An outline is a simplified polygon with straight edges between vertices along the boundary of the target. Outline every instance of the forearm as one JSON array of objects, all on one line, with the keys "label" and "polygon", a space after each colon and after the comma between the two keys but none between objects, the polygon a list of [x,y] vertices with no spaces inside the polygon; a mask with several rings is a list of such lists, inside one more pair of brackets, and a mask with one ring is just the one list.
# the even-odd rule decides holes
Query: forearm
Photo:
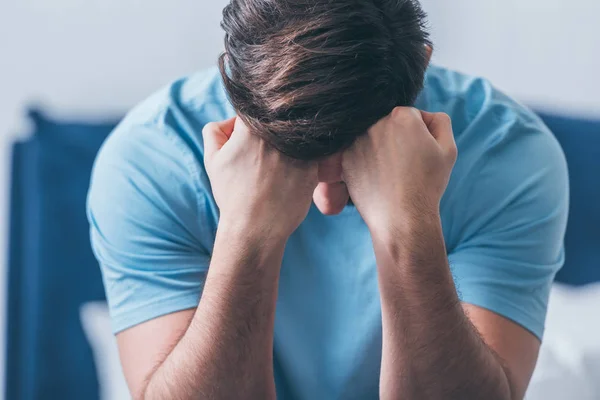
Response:
[{"label": "forearm", "polygon": [[436,213],[430,217],[420,217],[416,224],[409,223],[391,234],[375,235],[373,239],[378,265],[382,307],[383,339],[383,354],[381,376],[381,399],[388,399],[507,399],[511,398],[510,382],[500,360],[484,342],[464,312],[459,300],[449,268],[439,217]]},{"label": "forearm", "polygon": [[275,399],[275,393],[272,365],[273,331],[278,279],[285,241],[264,242],[247,233],[226,229],[220,226],[218,231],[210,267],[200,303],[188,329],[174,349],[150,377],[143,399],[189,399],[208,398],[213,399],[248,398]]}]

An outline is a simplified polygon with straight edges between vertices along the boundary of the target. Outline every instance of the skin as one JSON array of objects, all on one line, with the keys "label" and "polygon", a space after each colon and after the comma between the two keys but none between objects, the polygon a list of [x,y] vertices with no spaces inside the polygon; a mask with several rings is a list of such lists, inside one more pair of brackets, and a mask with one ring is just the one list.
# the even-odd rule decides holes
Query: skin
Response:
[{"label": "skin", "polygon": [[205,162],[221,216],[210,267],[201,301],[197,309],[171,314],[136,326],[117,335],[123,369],[135,399],[275,399],[272,360],[273,329],[279,272],[286,240],[306,216],[312,199],[324,214],[335,214],[343,208],[350,196],[370,230],[377,262],[382,308],[383,344],[380,389],[381,399],[522,399],[535,365],[539,348],[539,341],[524,328],[490,311],[459,301],[450,272],[441,227],[439,204],[457,156],[450,120],[446,114],[430,114],[410,108],[396,108],[390,115],[377,123],[347,151],[318,162],[293,161],[271,149],[259,139],[251,135],[240,121],[235,119],[207,125],[204,131]]}]

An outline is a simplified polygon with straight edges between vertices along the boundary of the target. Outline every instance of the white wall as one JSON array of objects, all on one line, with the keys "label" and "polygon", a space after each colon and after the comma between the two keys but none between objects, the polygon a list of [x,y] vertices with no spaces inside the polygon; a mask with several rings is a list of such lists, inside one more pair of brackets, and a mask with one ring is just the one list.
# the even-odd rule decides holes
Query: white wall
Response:
[{"label": "white wall", "polygon": [[446,66],[490,78],[495,85],[526,102],[546,109],[570,112],[575,114],[600,117],[600,0],[421,0],[429,12],[436,48],[434,59]]},{"label": "white wall", "polygon": [[[158,87],[176,77],[213,63],[221,48],[220,11],[227,0],[7,0],[0,2],[0,193],[8,193],[9,144],[24,130],[22,117],[25,105],[34,102],[44,104],[52,113],[68,116],[117,116]],[[528,102],[587,115],[600,115],[600,22],[600,3],[596,0],[422,0],[429,13],[436,44],[435,61],[464,71],[489,77],[500,87]],[[0,196],[0,289],[5,287],[6,254],[8,210],[7,196]],[[0,297],[0,326],[4,325],[4,298]],[[4,379],[4,364],[0,362],[0,379]],[[4,330],[0,328],[0,343],[4,343]],[[4,359],[4,346],[0,346],[0,360]]]}]

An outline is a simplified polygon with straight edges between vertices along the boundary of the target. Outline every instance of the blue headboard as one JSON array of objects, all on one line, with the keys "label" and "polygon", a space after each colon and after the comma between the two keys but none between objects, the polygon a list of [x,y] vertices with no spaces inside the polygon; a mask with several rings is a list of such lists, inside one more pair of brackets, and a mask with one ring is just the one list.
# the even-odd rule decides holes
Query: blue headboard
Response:
[{"label": "blue headboard", "polygon": [[[30,400],[93,400],[98,398],[98,384],[91,351],[80,325],[79,308],[84,302],[104,299],[100,273],[91,251],[85,212],[85,200],[93,160],[102,142],[113,127],[114,123],[53,122],[36,111],[29,113],[35,125],[35,133],[31,139],[15,145],[13,156],[9,286],[9,314],[7,382],[7,399]],[[594,173],[600,170],[600,122],[586,121],[541,114],[562,144],[570,164],[572,204],[567,240],[567,263],[556,279],[571,284],[583,284],[600,280],[600,186]]]},{"label": "blue headboard", "polygon": [[32,111],[30,116],[35,126],[35,132],[31,139],[14,145],[13,158],[10,223],[7,372],[7,399],[31,400],[48,399],[98,399],[98,385],[91,350],[83,333],[79,317],[79,306],[85,302],[104,299],[101,276],[91,251],[84,206],[92,163],[101,144],[113,127],[114,123],[89,124],[71,123],[61,124],[48,119],[38,112]]},{"label": "blue headboard", "polygon": [[558,274],[556,279],[561,282],[574,285],[581,285],[594,282],[600,282],[600,182],[597,175],[600,170],[600,120],[580,119],[541,113],[539,114],[558,139],[566,155],[569,166],[570,190],[570,207],[569,220],[565,242],[566,250],[566,264]]}]

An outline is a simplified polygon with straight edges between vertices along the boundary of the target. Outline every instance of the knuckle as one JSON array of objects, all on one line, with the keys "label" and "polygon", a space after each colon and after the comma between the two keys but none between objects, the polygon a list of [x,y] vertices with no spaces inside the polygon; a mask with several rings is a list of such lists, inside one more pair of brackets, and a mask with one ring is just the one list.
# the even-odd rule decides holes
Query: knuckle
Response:
[{"label": "knuckle", "polygon": [[415,118],[418,118],[420,121],[421,119],[421,113],[417,108],[413,107],[410,107],[406,110],[408,110],[409,114],[410,115]]},{"label": "knuckle", "polygon": [[402,115],[404,111],[402,107],[395,107],[392,111],[391,116],[394,118],[396,118]]},{"label": "knuckle", "polygon": [[416,125],[420,121],[422,121],[422,117],[420,111],[413,107],[395,107],[390,117],[389,122],[392,126],[412,126]]},{"label": "knuckle", "polygon": [[395,107],[392,111],[391,115],[393,119],[403,119],[409,117],[414,112],[411,110],[417,110],[411,107]]},{"label": "knuckle", "polygon": [[439,120],[447,124],[451,124],[451,118],[447,113],[441,112],[436,114],[437,118],[441,119]]}]

